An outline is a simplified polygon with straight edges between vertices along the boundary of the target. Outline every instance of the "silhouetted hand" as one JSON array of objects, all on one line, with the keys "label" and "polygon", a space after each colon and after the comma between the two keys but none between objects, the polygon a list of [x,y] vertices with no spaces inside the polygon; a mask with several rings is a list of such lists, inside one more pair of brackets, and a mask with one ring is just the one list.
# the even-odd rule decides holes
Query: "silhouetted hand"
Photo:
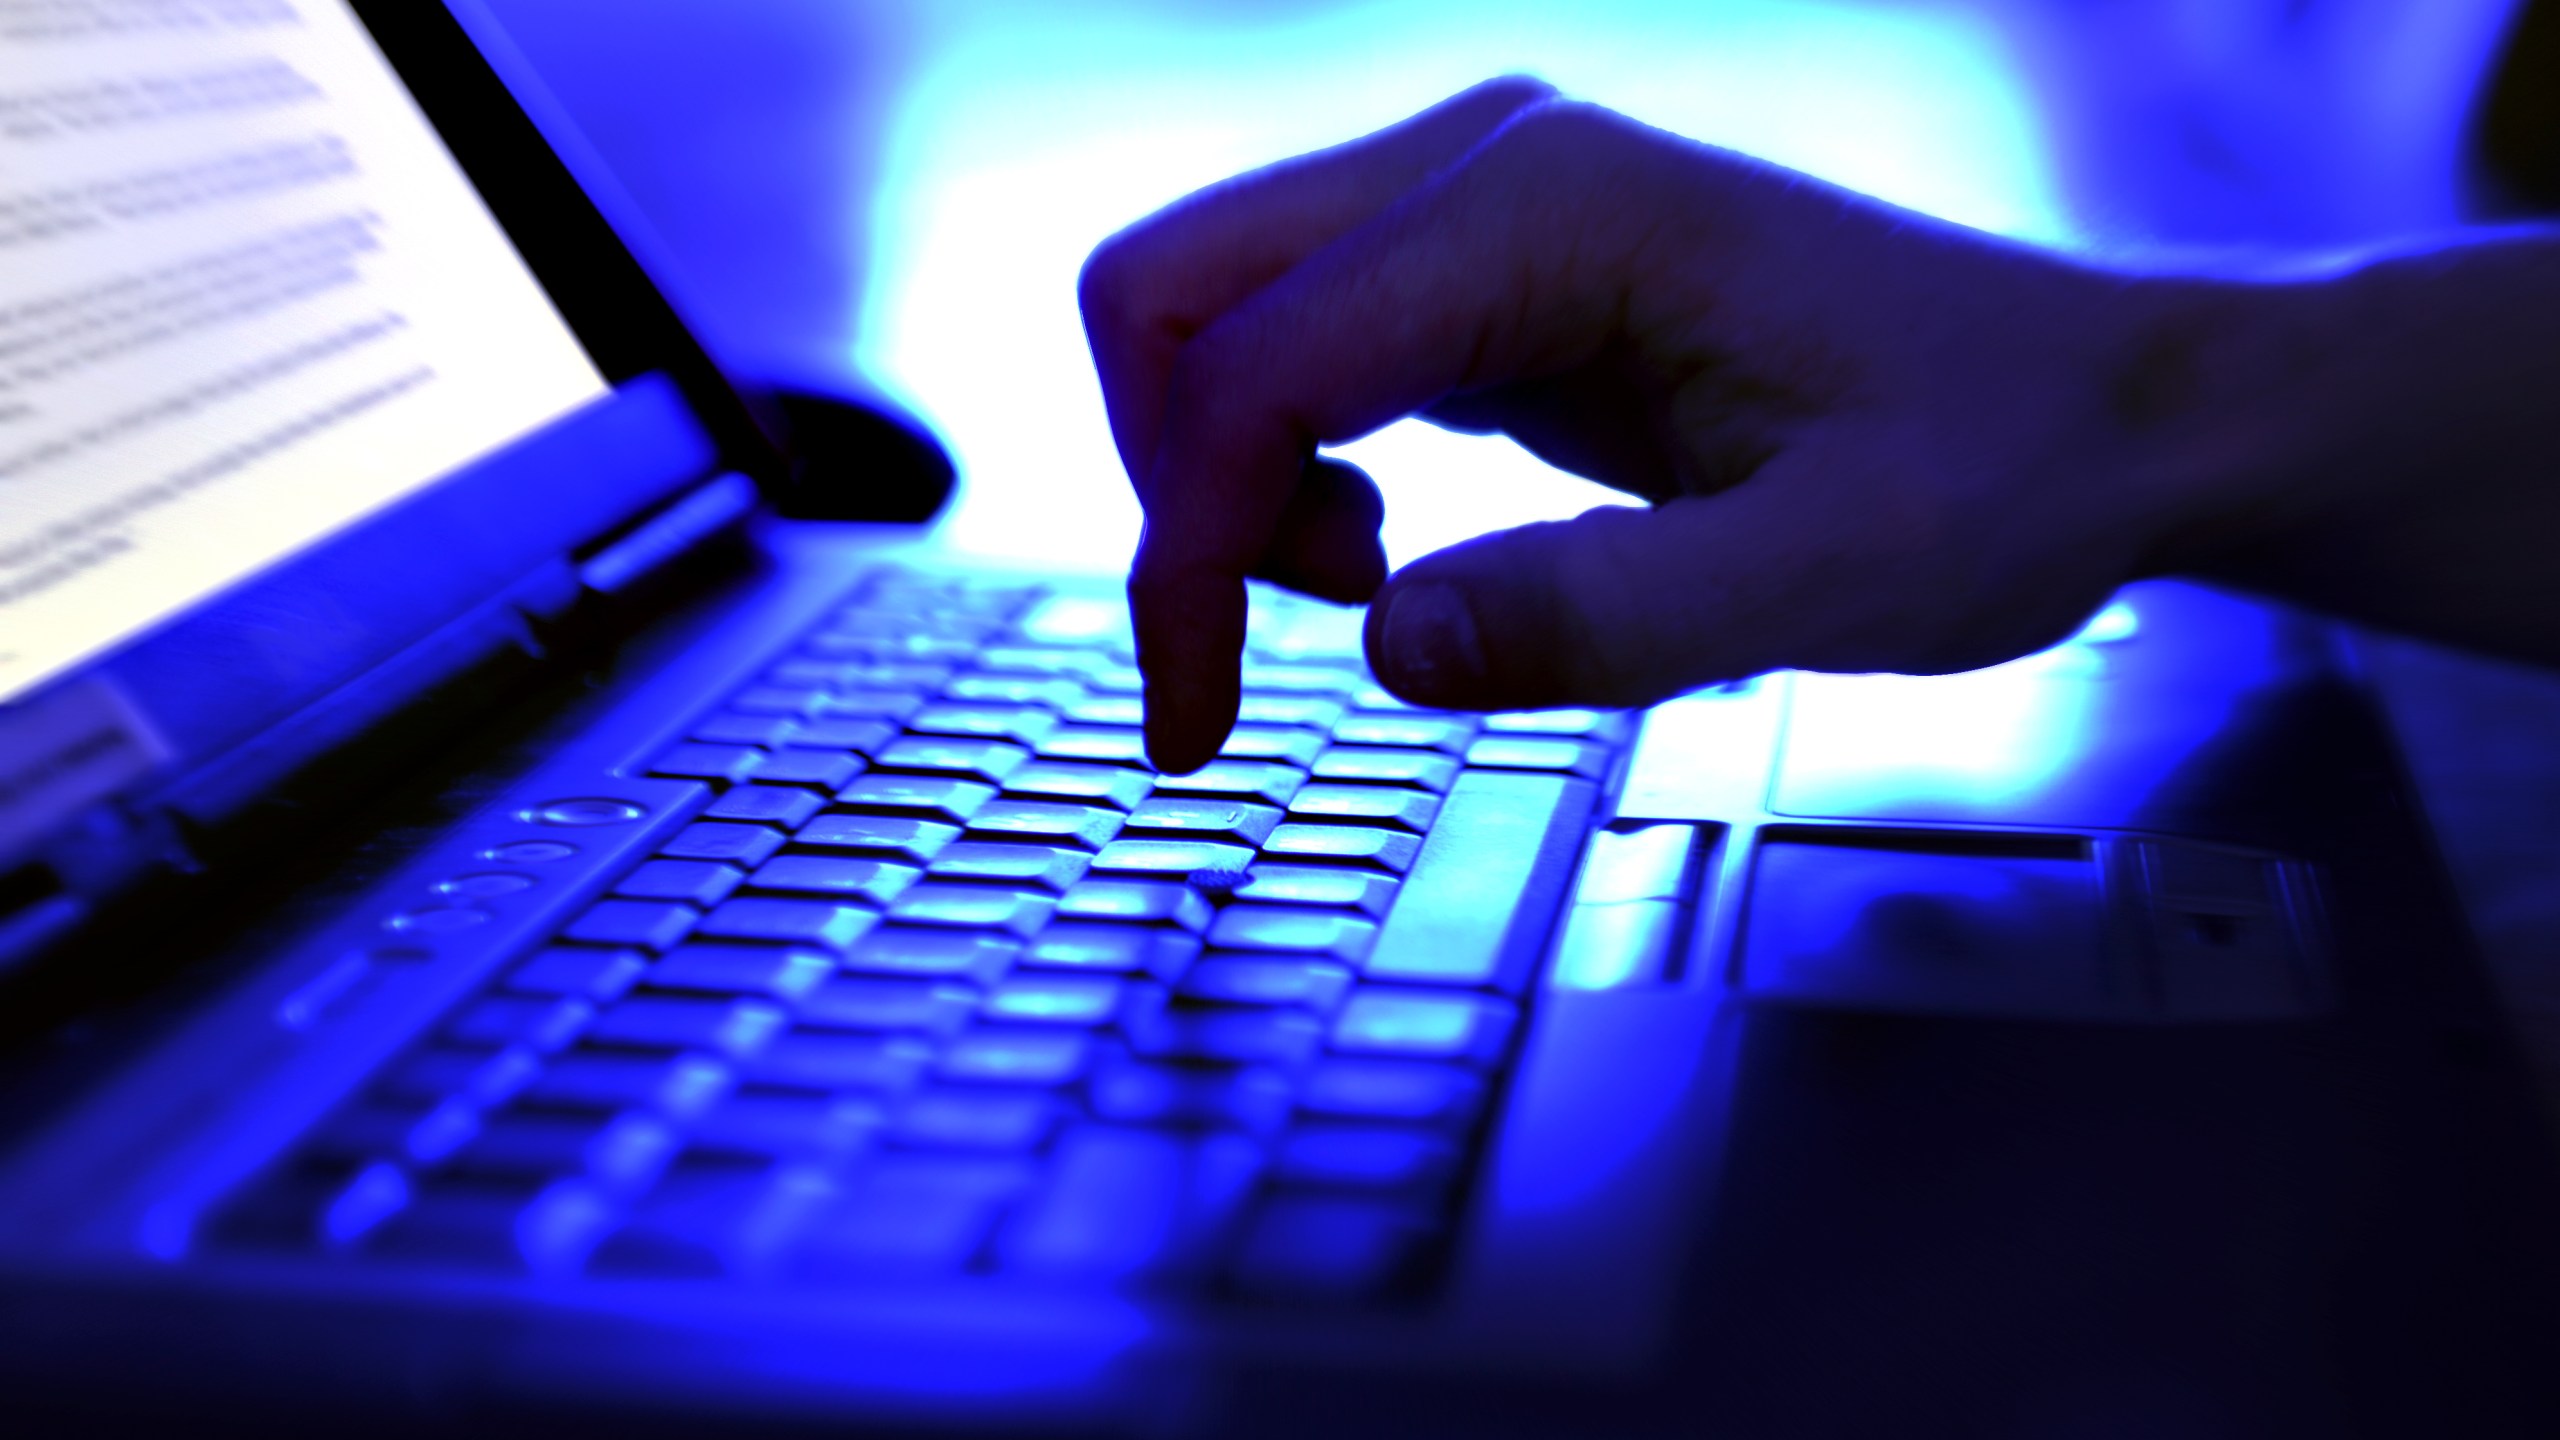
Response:
[{"label": "silhouetted hand", "polygon": [[[2174,567],[2218,576],[2515,650],[2514,640],[2398,600],[2362,605],[2375,560],[2440,512],[2407,484],[2427,437],[2335,406],[2405,404],[2419,391],[2468,414],[2480,398],[2455,382],[2357,358],[2383,344],[2369,321],[2435,334],[2420,261],[2283,284],[2119,275],[1917,216],[1507,80],[1478,87],[1396,128],[1203,191],[1112,239],[1088,262],[1080,294],[1116,440],[1148,516],[1130,582],[1154,760],[1179,772],[1211,759],[1234,719],[1248,575],[1371,608],[1366,645],[1382,682],[1420,704],[1462,708],[1637,704],[1774,667],[1928,673],[1990,664],[2060,640],[2125,579]],[[1503,431],[1551,462],[1653,502],[1484,536],[1384,577],[1376,490],[1316,450],[1417,412],[1448,426]],[[2560,568],[2481,530],[2524,515],[2551,541],[2554,486],[2511,479],[2455,538],[2510,548],[2534,644],[2560,656]],[[2552,290],[2549,251],[2523,273]]]}]

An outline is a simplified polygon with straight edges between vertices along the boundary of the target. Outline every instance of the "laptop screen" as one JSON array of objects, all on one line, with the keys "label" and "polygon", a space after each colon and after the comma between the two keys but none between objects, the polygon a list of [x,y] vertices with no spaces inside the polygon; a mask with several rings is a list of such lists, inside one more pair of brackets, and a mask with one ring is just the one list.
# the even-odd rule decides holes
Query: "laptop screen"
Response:
[{"label": "laptop screen", "polygon": [[0,7],[0,703],[602,394],[607,384],[343,0],[84,0],[77,4]]}]

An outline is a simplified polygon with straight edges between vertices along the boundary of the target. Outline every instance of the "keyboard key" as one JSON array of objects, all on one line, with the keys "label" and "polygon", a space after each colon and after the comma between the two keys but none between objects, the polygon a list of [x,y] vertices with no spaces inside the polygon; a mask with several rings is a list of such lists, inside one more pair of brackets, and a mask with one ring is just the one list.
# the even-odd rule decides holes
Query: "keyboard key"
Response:
[{"label": "keyboard key", "polygon": [[383,1225],[366,1249],[374,1253],[453,1266],[527,1271],[540,1277],[575,1275],[617,1218],[612,1199],[591,1181],[575,1178],[553,1182],[528,1196],[519,1184],[434,1183],[418,1188],[409,1205]]},{"label": "keyboard key", "polygon": [[662,846],[659,854],[672,858],[723,861],[751,868],[774,855],[783,845],[783,835],[760,824],[709,821],[690,824]]},{"label": "keyboard key", "polygon": [[651,901],[605,900],[593,905],[561,931],[564,938],[582,943],[661,950],[680,942],[701,920],[700,913],[683,904]]},{"label": "keyboard key", "polygon": [[912,1031],[928,1034],[948,1034],[958,1029],[979,1006],[979,992],[965,985],[930,980],[844,977],[828,982],[804,998],[797,1015],[804,1025],[878,1031]]},{"label": "keyboard key", "polygon": [[1595,794],[1589,782],[1551,774],[1469,772],[1452,788],[1441,823],[1423,847],[1433,858],[1406,883],[1364,971],[1373,980],[1460,986],[1488,986],[1515,993],[1528,982],[1571,875]]},{"label": "keyboard key", "polygon": [[978,836],[1036,840],[1073,845],[1092,851],[1116,836],[1124,821],[1118,809],[1097,806],[1010,799],[1000,799],[980,809],[971,819],[969,830]]},{"label": "keyboard key", "polygon": [[1307,1112],[1348,1118],[1455,1126],[1470,1121],[1483,1095],[1483,1081],[1471,1071],[1451,1065],[1428,1062],[1345,1058],[1325,1059],[1306,1072],[1297,1103]]},{"label": "keyboard key", "polygon": [[802,722],[784,742],[785,746],[848,751],[870,756],[895,735],[896,727],[890,720],[831,714],[825,718]]},{"label": "keyboard key", "polygon": [[1202,944],[1196,936],[1181,930],[1147,926],[1066,920],[1055,922],[1035,937],[1022,958],[1025,965],[1114,974],[1143,975],[1167,980],[1180,975],[1198,954]]},{"label": "keyboard key", "polygon": [[730,703],[733,709],[748,713],[799,717],[809,714],[826,695],[822,689],[809,686],[775,685],[758,685],[740,692]]},{"label": "keyboard key", "polygon": [[895,687],[905,682],[920,686],[939,684],[947,667],[929,665],[889,666],[838,664],[825,667],[831,679],[837,682],[832,693],[823,697],[813,709],[813,718],[820,722],[835,721],[897,724],[926,704],[923,694]]},{"label": "keyboard key", "polygon": [[1019,645],[998,645],[983,650],[977,659],[982,671],[1034,677],[1080,677],[1108,663],[1105,658],[1089,650]]},{"label": "keyboard key", "polygon": [[1459,766],[1454,757],[1423,750],[1338,746],[1325,752],[1315,763],[1311,774],[1318,780],[1361,783],[1407,785],[1435,792],[1444,792],[1454,780]]},{"label": "keyboard key", "polygon": [[923,875],[919,868],[876,859],[787,854],[766,863],[749,878],[755,890],[863,901],[883,908]]},{"label": "keyboard key", "polygon": [[701,908],[710,908],[726,898],[744,878],[744,872],[728,865],[707,861],[651,860],[640,865],[615,885],[614,894],[626,898],[679,901]]},{"label": "keyboard key", "polygon": [[956,637],[909,633],[900,635],[833,631],[810,636],[803,643],[804,652],[816,656],[865,662],[869,668],[865,675],[904,674],[916,669],[942,672],[931,684],[947,683],[953,662],[969,659],[974,650],[974,642]]},{"label": "keyboard key", "polygon": [[995,1264],[1002,1269],[1040,1275],[1117,1278],[1202,1267],[1241,1209],[1262,1164],[1260,1149],[1237,1135],[1178,1136],[1121,1127],[1082,1125],[1057,1138],[1046,1185],[1019,1206],[994,1241]]},{"label": "keyboard key", "polygon": [[489,1107],[505,1103],[543,1071],[540,1060],[529,1050],[512,1048],[489,1052],[428,1048],[407,1056],[390,1069],[376,1091],[381,1097],[411,1105],[434,1105],[450,1099],[472,1106]]},{"label": "keyboard key", "polygon": [[765,759],[764,752],[748,746],[688,743],[675,746],[660,756],[649,768],[648,774],[661,777],[698,779],[726,784],[739,783],[761,766]]},{"label": "keyboard key", "polygon": [[1050,897],[1027,891],[928,881],[908,889],[892,906],[888,918],[905,924],[994,929],[1027,936],[1047,924],[1054,902]]},{"label": "keyboard key", "polygon": [[838,793],[836,803],[854,809],[896,813],[953,824],[963,824],[997,793],[992,785],[954,778],[872,773],[858,778]]},{"label": "keyboard key", "polygon": [[756,1085],[795,1089],[894,1093],[910,1088],[933,1058],[933,1044],[917,1034],[863,1035],[799,1029],[770,1044],[742,1066],[742,1078]]},{"label": "keyboard key", "polygon": [[1032,707],[1053,710],[1082,698],[1084,688],[1073,680],[1044,676],[981,672],[957,676],[943,691],[944,699],[1003,706]]},{"label": "keyboard key", "polygon": [[815,748],[792,748],[772,752],[751,777],[756,785],[791,785],[812,787],[831,792],[837,790],[863,770],[863,761],[850,752]]},{"label": "keyboard key", "polygon": [[1355,713],[1345,717],[1333,727],[1332,740],[1342,745],[1404,747],[1460,753],[1476,734],[1476,722],[1466,717],[1413,714]]},{"label": "keyboard key", "polygon": [[1079,1030],[1052,1028],[987,1028],[965,1032],[946,1043],[936,1070],[946,1080],[1034,1085],[1060,1085],[1081,1076],[1092,1044],[1090,1036]]},{"label": "keyboard key", "polygon": [[428,1106],[395,1106],[370,1101],[339,1110],[326,1119],[306,1142],[311,1153],[322,1158],[361,1162],[385,1159],[423,1166],[439,1164],[475,1136],[482,1122],[478,1107],[458,1100],[452,1099]]},{"label": "keyboard key", "polygon": [[1250,1218],[1230,1267],[1229,1280],[1243,1293],[1264,1297],[1339,1301],[1372,1297],[1394,1288],[1401,1281],[1428,1226],[1426,1217],[1391,1201],[1349,1197],[1291,1195],[1266,1200]]},{"label": "keyboard key", "polygon": [[877,1097],[854,1095],[772,1094],[736,1093],[696,1121],[686,1132],[688,1168],[706,1160],[756,1163],[833,1161],[863,1150],[879,1133],[884,1125],[885,1103]]},{"label": "keyboard key", "polygon": [[827,1279],[864,1279],[885,1275],[952,1272],[967,1266],[982,1248],[1000,1212],[1031,1184],[1037,1169],[1025,1158],[1009,1155],[899,1154],[878,1156],[846,1179],[839,1198],[824,1208],[804,1238],[797,1265],[804,1273]]},{"label": "keyboard key", "polygon": [[1498,1058],[1509,1033],[1514,1011],[1507,1001],[1461,992],[1396,989],[1371,984],[1353,995],[1334,1019],[1332,1038],[1334,1048],[1343,1052],[1489,1064]]},{"label": "keyboard key", "polygon": [[1401,873],[1410,869],[1422,843],[1418,835],[1377,826],[1342,824],[1282,824],[1264,843],[1264,854],[1277,858],[1365,863]]},{"label": "keyboard key", "polygon": [[1088,687],[1094,690],[1133,697],[1141,694],[1144,686],[1144,675],[1132,665],[1115,662],[1094,667],[1084,678]]},{"label": "keyboard key", "polygon": [[1243,690],[1293,695],[1320,695],[1346,699],[1358,691],[1362,681],[1352,670],[1316,665],[1261,664],[1248,662],[1242,666],[1241,681]]},{"label": "keyboard key", "polygon": [[1526,736],[1490,734],[1472,743],[1465,756],[1469,767],[1554,771],[1596,780],[1607,771],[1611,753],[1602,745],[1582,741]]},{"label": "keyboard key", "polygon": [[1296,1007],[1327,1014],[1337,1008],[1353,983],[1353,972],[1346,966],[1322,960],[1255,956],[1211,956],[1184,973],[1177,993],[1189,999],[1215,1003]]},{"label": "keyboard key", "polygon": [[835,904],[824,901],[754,897],[729,901],[703,918],[697,933],[709,937],[780,944],[819,946],[842,953],[879,923],[879,913],[860,906]]},{"label": "keyboard key", "polygon": [[1377,1125],[1302,1124],[1284,1137],[1274,1157],[1274,1179],[1295,1185],[1377,1191],[1428,1189],[1445,1180],[1455,1160],[1454,1147],[1443,1137],[1429,1131]]},{"label": "keyboard key", "polygon": [[948,640],[963,642],[960,654],[973,654],[979,643],[999,629],[1002,622],[995,616],[961,613],[939,596],[927,603],[849,609],[839,614],[821,634],[865,638],[875,643],[917,653],[942,653],[942,647],[919,641]]},{"label": "keyboard key", "polygon": [[1121,1123],[1217,1129],[1232,1128],[1255,1134],[1271,1134],[1284,1124],[1291,1109],[1291,1086],[1286,1073],[1266,1067],[1205,1067],[1156,1064],[1122,1058],[1100,1065],[1088,1085],[1088,1101],[1096,1117]]},{"label": "keyboard key", "polygon": [[988,740],[922,736],[910,736],[894,741],[879,752],[876,764],[884,769],[938,773],[997,785],[1031,759],[1030,752],[1014,745]]},{"label": "keyboard key", "polygon": [[652,996],[635,996],[599,1013],[586,1035],[591,1044],[638,1049],[704,1050],[729,1055],[749,1055],[770,1041],[788,1021],[785,1010],[757,1000]]},{"label": "keyboard key", "polygon": [[1305,782],[1305,773],[1295,768],[1272,762],[1248,760],[1216,760],[1187,776],[1158,775],[1154,791],[1160,795],[1216,796],[1260,801],[1273,806],[1286,805]]},{"label": "keyboard key", "polygon": [[772,824],[794,829],[807,822],[824,808],[825,799],[801,789],[774,787],[746,786],[732,789],[717,799],[702,812],[707,819]]},{"label": "keyboard key", "polygon": [[376,1163],[362,1167],[317,1208],[317,1238],[330,1248],[341,1249],[357,1244],[408,1205],[413,1190],[406,1174],[394,1165]]},{"label": "keyboard key", "polygon": [[1208,943],[1214,948],[1297,952],[1351,962],[1361,960],[1374,944],[1378,931],[1374,923],[1338,910],[1255,904],[1235,904],[1218,913],[1207,934]]},{"label": "keyboard key", "polygon": [[1581,709],[1558,709],[1554,710],[1504,713],[1485,716],[1484,729],[1491,733],[1587,738],[1609,741],[1623,739],[1629,726],[1627,713]]},{"label": "keyboard key", "polygon": [[1247,882],[1233,892],[1237,900],[1285,904],[1346,907],[1371,916],[1384,915],[1397,894],[1398,882],[1386,876],[1346,867],[1256,864],[1249,870]]},{"label": "keyboard key", "polygon": [[1023,745],[1035,745],[1058,728],[1058,718],[1045,709],[1026,705],[1015,706],[959,703],[932,703],[908,719],[908,729],[913,733],[972,737],[1013,741]]},{"label": "keyboard key", "polygon": [[755,996],[788,1001],[800,998],[832,975],[836,966],[830,957],[812,952],[755,946],[695,945],[677,948],[651,968],[644,981],[652,989]]},{"label": "keyboard key", "polygon": [[557,948],[538,952],[509,973],[504,982],[505,989],[527,995],[575,997],[600,1002],[613,1000],[629,989],[646,969],[648,957],[640,951]]},{"label": "keyboard key", "polygon": [[1142,732],[1136,727],[1143,716],[1142,706],[1130,697],[1102,697],[1067,708],[1068,718],[1082,723],[1059,729],[1042,739],[1036,747],[1042,759],[1123,766],[1144,766],[1146,759]]},{"label": "keyboard key", "polygon": [[1063,918],[1118,921],[1133,924],[1168,924],[1195,931],[1206,929],[1211,919],[1211,908],[1201,895],[1188,885],[1176,882],[1104,879],[1089,879],[1071,888],[1060,899],[1057,913]]},{"label": "keyboard key", "polygon": [[648,1109],[680,1120],[696,1114],[727,1093],[736,1078],[727,1066],[702,1056],[642,1055],[581,1050],[559,1056],[524,1093],[524,1103],[533,1108],[612,1112]]},{"label": "keyboard key", "polygon": [[1365,684],[1354,695],[1351,709],[1362,712],[1393,714],[1419,713],[1424,714],[1440,714],[1444,713],[1406,701],[1376,684]]},{"label": "keyboard key", "polygon": [[1093,871],[1183,876],[1202,870],[1241,870],[1254,858],[1252,847],[1204,840],[1142,839],[1119,839],[1105,846],[1093,861]]},{"label": "keyboard key", "polygon": [[828,635],[868,635],[902,645],[919,634],[970,642],[970,651],[1004,625],[1004,620],[962,603],[957,589],[939,589],[931,594],[921,592],[893,598],[893,592],[881,592],[884,600],[845,607],[826,626]]},{"label": "keyboard key", "polygon": [[695,726],[690,735],[691,740],[712,745],[776,747],[797,727],[797,721],[786,715],[763,715],[731,711],[717,713],[706,718]]},{"label": "keyboard key", "polygon": [[[948,660],[887,656],[875,651],[857,654],[854,647],[847,645],[836,659],[830,676],[838,698],[865,698],[909,694],[921,701],[922,693],[946,684],[956,669]],[[886,710],[865,710],[861,713],[887,714]]]},{"label": "keyboard key", "polygon": [[1378,785],[1310,784],[1298,793],[1289,808],[1292,821],[1327,821],[1398,826],[1418,833],[1429,828],[1442,803],[1437,796],[1417,791]]},{"label": "keyboard key", "polygon": [[1315,695],[1246,694],[1241,699],[1239,717],[1240,723],[1301,727],[1328,730],[1338,722],[1347,707],[1337,698]]},{"label": "keyboard key", "polygon": [[770,1169],[721,1169],[689,1171],[668,1176],[642,1199],[629,1219],[597,1248],[588,1268],[603,1274],[758,1277],[769,1273],[834,1192],[822,1171],[789,1166]]},{"label": "keyboard key", "polygon": [[795,846],[892,858],[920,866],[961,835],[959,826],[917,819],[864,815],[822,815],[803,826],[791,839]]},{"label": "keyboard key", "polygon": [[892,1117],[890,1134],[902,1144],[918,1147],[1000,1151],[1034,1149],[1046,1138],[1057,1117],[1057,1104],[1047,1091],[971,1087],[928,1090],[909,1098]]},{"label": "keyboard key", "polygon": [[582,1174],[611,1193],[629,1194],[648,1184],[675,1154],[675,1135],[662,1120],[634,1112],[605,1119],[579,1115],[512,1112],[487,1119],[475,1137],[455,1152],[446,1164],[456,1176],[496,1179],[539,1180]]},{"label": "keyboard key", "polygon": [[1172,834],[1218,840],[1241,846],[1259,846],[1281,819],[1281,813],[1276,807],[1223,798],[1159,796],[1141,803],[1129,814],[1126,830],[1130,836]]},{"label": "keyboard key", "polygon": [[1289,1067],[1301,1064],[1313,1056],[1324,1041],[1324,1025],[1314,1017],[1291,1009],[1223,1008],[1167,1008],[1131,1018],[1124,1026],[1134,1051],[1149,1059],[1194,1060]]},{"label": "keyboard key", "polygon": [[1126,811],[1151,793],[1153,778],[1147,772],[1099,764],[1075,764],[1041,760],[1016,771],[1006,782],[1006,795],[1029,799],[1092,803]]},{"label": "keyboard key", "polygon": [[574,1039],[596,1014],[594,1007],[577,998],[492,997],[473,1001],[447,1021],[441,1033],[448,1042],[463,1047],[495,1049],[518,1045],[541,1053],[559,1049]]},{"label": "keyboard key", "polygon": [[1037,1024],[1095,1026],[1108,1023],[1119,1012],[1130,983],[1116,975],[1046,974],[1017,972],[993,988],[984,999],[981,1014],[991,1020]]},{"label": "keyboard key", "polygon": [[1270,761],[1301,768],[1311,765],[1324,747],[1324,737],[1317,731],[1293,727],[1239,725],[1230,734],[1220,752],[1221,758]]},{"label": "keyboard key", "polygon": [[1141,725],[1147,718],[1147,703],[1132,694],[1079,694],[1075,699],[1057,708],[1057,715],[1075,725]]},{"label": "keyboard key", "polygon": [[935,879],[995,882],[1032,886],[1051,891],[1063,890],[1082,877],[1092,857],[1080,850],[1020,843],[964,841],[946,848],[935,860],[930,871]]},{"label": "keyboard key", "polygon": [[848,970],[878,974],[916,976],[987,984],[1005,974],[1022,948],[1022,942],[1006,934],[892,925],[874,931],[844,962]]}]

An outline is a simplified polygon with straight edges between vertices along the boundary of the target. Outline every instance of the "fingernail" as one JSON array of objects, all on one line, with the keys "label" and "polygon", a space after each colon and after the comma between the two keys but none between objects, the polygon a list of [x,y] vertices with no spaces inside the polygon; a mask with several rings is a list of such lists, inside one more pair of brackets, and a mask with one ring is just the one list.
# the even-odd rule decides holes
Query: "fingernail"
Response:
[{"label": "fingernail", "polygon": [[1480,683],[1485,673],[1484,658],[1473,614],[1460,590],[1443,583],[1421,582],[1399,587],[1389,601],[1382,637],[1389,661],[1402,687],[1426,698],[1457,698]]}]

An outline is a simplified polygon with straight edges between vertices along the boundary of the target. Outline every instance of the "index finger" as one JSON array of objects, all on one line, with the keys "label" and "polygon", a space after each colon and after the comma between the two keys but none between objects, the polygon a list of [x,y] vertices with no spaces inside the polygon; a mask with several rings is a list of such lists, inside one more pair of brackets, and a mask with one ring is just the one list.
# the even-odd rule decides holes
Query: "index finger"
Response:
[{"label": "index finger", "polygon": [[1517,114],[1464,164],[1450,169],[1239,303],[1180,348],[1167,383],[1162,437],[1141,495],[1148,519],[1129,586],[1146,691],[1148,752],[1166,770],[1192,768],[1214,755],[1236,714],[1246,578],[1269,545],[1306,456],[1318,445],[1350,439],[1457,392],[1563,369],[1592,357],[1620,328],[1634,257],[1657,244],[1685,244],[1665,218],[1697,173],[1695,148],[1592,108],[1549,103]]}]

